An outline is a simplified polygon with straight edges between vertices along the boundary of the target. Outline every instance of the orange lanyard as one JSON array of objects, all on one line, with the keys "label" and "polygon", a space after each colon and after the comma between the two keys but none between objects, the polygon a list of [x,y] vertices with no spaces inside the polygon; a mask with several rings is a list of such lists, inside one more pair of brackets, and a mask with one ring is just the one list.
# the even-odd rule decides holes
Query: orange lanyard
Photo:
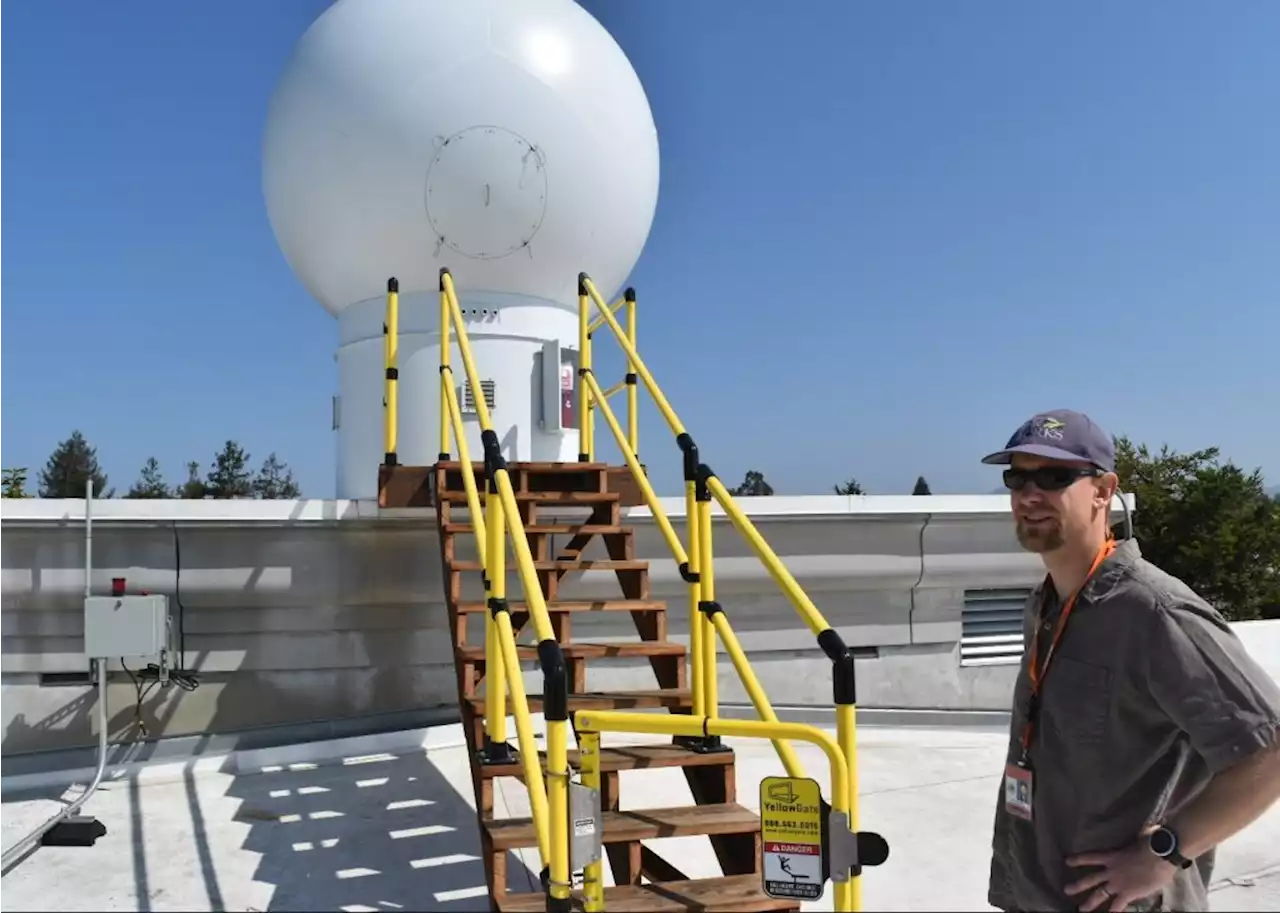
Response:
[{"label": "orange lanyard", "polygon": [[1043,670],[1039,662],[1039,638],[1041,623],[1039,616],[1033,635],[1028,666],[1031,694],[1026,723],[1023,728],[1021,741],[1023,761],[1026,760],[1032,741],[1036,724],[1038,720],[1041,688],[1066,626],[1068,619],[1080,593],[1105,560],[1115,551],[1117,544],[1114,539],[1108,539],[1095,557],[1084,581],[1076,591],[1072,593],[1062,605],[1054,634],[1045,657]]}]

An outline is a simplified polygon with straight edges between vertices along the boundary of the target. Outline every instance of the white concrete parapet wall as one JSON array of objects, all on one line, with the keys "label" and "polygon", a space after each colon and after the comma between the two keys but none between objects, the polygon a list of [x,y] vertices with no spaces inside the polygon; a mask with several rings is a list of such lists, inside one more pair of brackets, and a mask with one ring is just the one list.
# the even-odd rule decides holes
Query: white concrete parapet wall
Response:
[{"label": "white concrete parapet wall", "polygon": [[[144,715],[153,734],[179,735],[457,705],[434,510],[381,511],[367,501],[240,501],[106,500],[94,502],[94,589],[106,593],[113,577],[127,577],[129,589],[165,593],[182,603],[188,665],[200,676],[199,690],[153,689]],[[965,590],[1032,587],[1042,575],[1036,558],[1018,549],[1003,495],[986,496],[837,496],[742,498],[739,503],[831,623],[860,651],[859,701],[867,707],[1007,709],[1013,663],[961,666],[959,652]],[[82,745],[92,740],[92,694],[73,674],[87,671],[82,640],[84,501],[31,499],[3,502],[3,705],[5,753]],[[828,706],[831,702],[829,667],[780,591],[717,506],[714,510],[717,595],[776,706]],[[669,637],[687,642],[687,591],[648,510],[632,508],[637,557],[652,560],[652,597],[669,599]],[[654,687],[652,674],[644,661],[589,665],[589,688]],[[627,613],[593,613],[573,619],[575,641],[636,637]],[[564,598],[619,595],[612,573],[572,574],[561,588]],[[122,674],[112,683],[113,731],[133,724],[134,686]],[[719,671],[722,702],[746,701],[731,665],[724,659]],[[684,500],[672,498],[662,503],[683,537]],[[538,675],[529,674],[529,688],[541,688]]]}]

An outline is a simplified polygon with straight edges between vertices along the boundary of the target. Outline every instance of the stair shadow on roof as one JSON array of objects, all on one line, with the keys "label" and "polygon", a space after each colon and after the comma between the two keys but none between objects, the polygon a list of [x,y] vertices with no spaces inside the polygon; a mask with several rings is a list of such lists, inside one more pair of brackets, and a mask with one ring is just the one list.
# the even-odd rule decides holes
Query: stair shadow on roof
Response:
[{"label": "stair shadow on roof", "polygon": [[[479,910],[488,894],[474,807],[451,783],[470,780],[464,751],[452,751],[398,755],[381,754],[345,759],[313,768],[302,766],[236,776],[226,795],[242,800],[234,819],[250,826],[242,848],[262,855],[254,879],[276,886],[269,911],[347,910],[382,911],[436,909]],[[507,854],[510,890],[531,891],[536,878],[514,853]]]}]

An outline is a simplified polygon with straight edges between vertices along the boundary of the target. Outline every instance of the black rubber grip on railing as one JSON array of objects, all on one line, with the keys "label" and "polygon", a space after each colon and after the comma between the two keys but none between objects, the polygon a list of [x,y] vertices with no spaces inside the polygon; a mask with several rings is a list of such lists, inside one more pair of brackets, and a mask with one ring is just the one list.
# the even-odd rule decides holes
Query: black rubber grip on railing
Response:
[{"label": "black rubber grip on railing", "polygon": [[689,482],[696,482],[697,474],[699,463],[698,447],[689,433],[685,432],[678,435],[676,439],[677,444],[683,455],[683,465],[684,481]]},{"label": "black rubber grip on railing", "polygon": [[538,643],[537,650],[544,679],[544,695],[543,708],[544,718],[548,721],[568,721],[568,682],[567,669],[561,645],[555,640],[549,638]]},{"label": "black rubber grip on railing", "polygon": [[438,462],[448,462],[451,458],[451,454],[446,452],[439,452],[438,455]]},{"label": "black rubber grip on railing", "polygon": [[709,466],[704,463],[699,463],[697,468],[695,480],[695,500],[702,502],[711,501],[712,497],[708,484],[709,479],[716,478],[715,472]]},{"label": "black rubber grip on railing", "polygon": [[709,601],[703,600],[698,602],[698,611],[710,618],[717,614],[723,614],[723,607],[716,601]]},{"label": "black rubber grip on railing", "polygon": [[445,276],[451,276],[450,270],[446,267],[441,267],[439,271],[439,291],[444,292],[445,290],[445,285],[444,280]]},{"label": "black rubber grip on railing", "polygon": [[627,385],[634,386],[638,384],[638,376],[636,373],[630,372],[625,375],[624,381]]},{"label": "black rubber grip on railing", "polygon": [[494,618],[503,613],[509,613],[509,603],[505,598],[489,597],[487,601],[487,606]]},{"label": "black rubber grip on railing", "polygon": [[626,301],[634,303],[636,300],[636,292],[634,287],[628,287],[623,294]]},{"label": "black rubber grip on railing", "polygon": [[818,644],[828,658],[832,660],[834,702],[838,705],[847,706],[856,704],[856,674],[854,654],[846,645],[839,633],[829,627],[818,635]]},{"label": "black rubber grip on railing", "polygon": [[700,582],[700,575],[695,572],[691,572],[689,568],[689,562],[685,561],[680,563],[679,568],[680,575],[685,582],[690,583],[696,583]]},{"label": "black rubber grip on railing", "polygon": [[389,466],[394,466],[398,464],[398,457],[396,452],[393,451],[384,453],[384,465]]},{"label": "black rubber grip on railing", "polygon": [[390,277],[387,281],[387,293],[398,293],[399,289],[398,279],[395,277]]},{"label": "black rubber grip on railing", "polygon": [[499,440],[495,431],[490,429],[481,432],[481,438],[484,455],[484,463],[486,475],[488,482],[488,490],[490,494],[495,494],[499,491],[496,481],[497,473],[507,469],[506,461],[501,452]]},{"label": "black rubber grip on railing", "polygon": [[384,336],[389,334],[389,328],[385,320],[382,325],[382,332]]},{"label": "black rubber grip on railing", "polygon": [[387,367],[385,371],[385,379],[390,380],[398,380],[399,375],[397,367]]},{"label": "black rubber grip on railing", "polygon": [[578,295],[585,296],[589,294],[586,283],[589,281],[589,275],[585,272],[580,272],[578,279]]}]

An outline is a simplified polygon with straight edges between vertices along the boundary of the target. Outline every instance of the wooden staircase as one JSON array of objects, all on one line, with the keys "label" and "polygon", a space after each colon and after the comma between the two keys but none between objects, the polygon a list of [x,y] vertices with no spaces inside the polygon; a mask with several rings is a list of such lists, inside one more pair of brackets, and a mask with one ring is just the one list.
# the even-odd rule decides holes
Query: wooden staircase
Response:
[{"label": "wooden staircase", "polygon": [[[513,463],[508,468],[555,635],[562,646],[570,677],[569,713],[584,709],[667,708],[670,712],[689,713],[693,699],[687,685],[686,647],[667,641],[666,602],[650,598],[648,563],[635,557],[634,528],[622,524],[618,469],[595,463]],[[799,910],[796,901],[770,899],[761,888],[759,815],[736,802],[735,758],[732,750],[701,751],[673,739],[673,743],[607,748],[602,751],[603,843],[616,886],[605,891],[607,909],[631,911],[724,910],[747,911]],[[460,463],[446,461],[435,465],[432,489],[436,503],[462,720],[468,742],[485,865],[494,911],[544,910],[544,891],[508,892],[507,853],[537,846],[532,819],[494,819],[494,784],[500,777],[523,778],[519,763],[484,764],[479,753],[484,744],[484,603],[480,562],[459,555],[474,550],[474,532],[469,519],[454,520],[453,510],[467,507]],[[587,663],[646,656],[657,682],[654,689],[614,693],[586,692]],[[645,843],[656,838],[707,835],[724,876],[692,880]],[[631,810],[621,799],[624,778],[630,795],[644,793],[644,769],[681,768],[694,798],[695,805]],[[629,612],[640,639],[624,643],[586,643],[573,640],[573,618],[587,612]],[[617,599],[577,601],[560,599],[561,584],[569,574],[613,573],[621,590]],[[530,619],[519,586],[509,586],[511,617],[518,638]],[[589,543],[599,538],[607,558],[583,558]],[[540,689],[529,689],[529,708],[536,713],[541,709]],[[535,647],[524,644],[517,649],[522,660],[535,661]],[[473,466],[482,499],[485,487],[483,463]],[[517,751],[514,726],[508,722],[508,743]],[[508,571],[515,572],[514,554],[508,543]],[[569,751],[570,766],[577,769],[577,751]],[[574,908],[581,908],[581,891],[574,890]]]}]

